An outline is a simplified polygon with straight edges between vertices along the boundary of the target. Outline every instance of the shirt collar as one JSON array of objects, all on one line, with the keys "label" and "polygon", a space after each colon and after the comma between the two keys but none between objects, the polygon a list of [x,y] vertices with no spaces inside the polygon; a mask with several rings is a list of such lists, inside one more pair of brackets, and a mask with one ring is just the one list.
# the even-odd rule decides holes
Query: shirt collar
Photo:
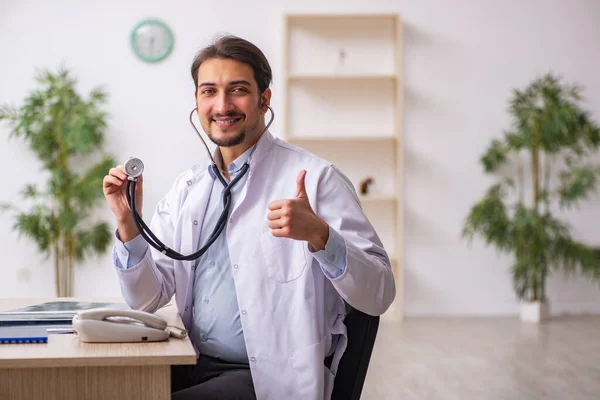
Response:
[{"label": "shirt collar", "polygon": [[[236,175],[240,171],[243,166],[249,159],[253,149],[257,144],[255,145],[246,150],[246,151],[232,162],[229,164],[228,169],[229,175],[232,177]],[[218,166],[223,164],[222,159],[222,155],[218,146],[213,156],[215,162]],[[210,176],[215,180],[216,176],[212,167],[212,164],[209,164],[208,169]]]}]

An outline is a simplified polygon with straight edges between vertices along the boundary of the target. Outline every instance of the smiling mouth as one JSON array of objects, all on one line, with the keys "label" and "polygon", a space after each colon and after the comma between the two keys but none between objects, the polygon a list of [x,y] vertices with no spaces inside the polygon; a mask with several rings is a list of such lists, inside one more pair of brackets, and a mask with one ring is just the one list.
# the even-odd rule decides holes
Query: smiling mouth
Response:
[{"label": "smiling mouth", "polygon": [[238,122],[243,118],[241,117],[232,117],[234,118],[222,119],[213,119],[213,122],[217,124],[218,126],[223,127],[228,127],[233,125]]}]

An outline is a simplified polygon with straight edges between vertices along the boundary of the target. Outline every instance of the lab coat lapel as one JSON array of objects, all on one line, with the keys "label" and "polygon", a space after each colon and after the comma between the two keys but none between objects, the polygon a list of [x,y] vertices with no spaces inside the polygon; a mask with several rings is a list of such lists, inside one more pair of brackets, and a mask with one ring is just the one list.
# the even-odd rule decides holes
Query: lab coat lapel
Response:
[{"label": "lab coat lapel", "polygon": [[264,158],[266,154],[270,151],[273,145],[274,138],[267,129],[263,134],[257,143],[256,149],[250,160],[249,159],[250,165],[247,181],[242,190],[234,206],[232,211],[231,216],[235,215],[236,211],[243,203],[246,198],[252,179],[255,170],[259,164]]}]

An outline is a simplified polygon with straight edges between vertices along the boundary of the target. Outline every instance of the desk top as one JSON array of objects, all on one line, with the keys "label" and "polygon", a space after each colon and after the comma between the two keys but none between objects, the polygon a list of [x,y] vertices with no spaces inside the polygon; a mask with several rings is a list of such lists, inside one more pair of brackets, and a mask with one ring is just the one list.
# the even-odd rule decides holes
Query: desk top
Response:
[{"label": "desk top", "polygon": [[[96,366],[170,365],[183,364],[196,364],[195,352],[189,338],[181,339],[172,338],[163,342],[137,343],[85,343],[80,341],[76,334],[49,334],[48,343],[34,344],[0,344],[0,368],[63,367]],[[123,299],[107,298],[56,298],[52,299],[0,299],[0,310],[4,311],[50,301],[123,302]],[[164,307],[155,313],[166,319],[169,325],[184,328],[174,303]]]}]

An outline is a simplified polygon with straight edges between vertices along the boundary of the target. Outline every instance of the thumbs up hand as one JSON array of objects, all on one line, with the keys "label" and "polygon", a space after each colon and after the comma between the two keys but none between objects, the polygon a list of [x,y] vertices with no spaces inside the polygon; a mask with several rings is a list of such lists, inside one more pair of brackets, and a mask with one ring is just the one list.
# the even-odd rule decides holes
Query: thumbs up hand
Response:
[{"label": "thumbs up hand", "polygon": [[317,216],[310,205],[305,185],[306,170],[302,170],[299,174],[296,182],[297,188],[296,198],[292,199],[279,200],[269,203],[268,207],[270,211],[267,216],[272,234],[277,237],[285,237],[309,242],[316,252],[317,251],[324,249],[328,239],[329,233],[329,228],[328,224]]}]

